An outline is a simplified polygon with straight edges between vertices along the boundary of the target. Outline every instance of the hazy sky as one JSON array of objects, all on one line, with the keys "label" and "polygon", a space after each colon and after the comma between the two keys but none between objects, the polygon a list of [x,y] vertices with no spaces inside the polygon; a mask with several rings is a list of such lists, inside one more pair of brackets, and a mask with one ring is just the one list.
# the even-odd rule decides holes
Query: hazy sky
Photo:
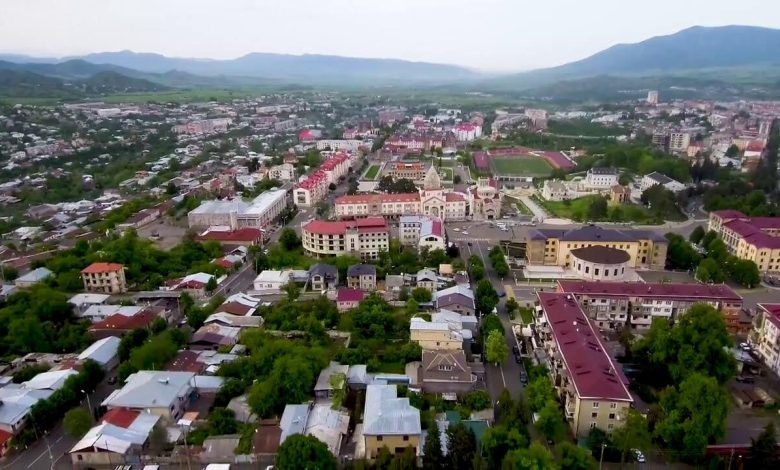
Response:
[{"label": "hazy sky", "polygon": [[60,56],[127,49],[183,57],[234,58],[250,52],[315,53],[362,57],[396,58],[458,64],[486,70],[517,70],[557,65],[584,57],[616,43],[635,42],[654,36],[672,33],[690,26],[738,24],[780,27],[780,0],[656,0],[650,3],[627,0],[227,0],[0,0],[0,52],[50,56]]}]

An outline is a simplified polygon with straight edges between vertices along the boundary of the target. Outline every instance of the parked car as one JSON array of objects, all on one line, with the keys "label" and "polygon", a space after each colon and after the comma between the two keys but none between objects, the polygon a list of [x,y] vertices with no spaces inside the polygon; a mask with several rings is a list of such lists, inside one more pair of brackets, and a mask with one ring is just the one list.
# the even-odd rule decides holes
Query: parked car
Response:
[{"label": "parked car", "polygon": [[517,345],[513,345],[512,348],[514,354],[517,355],[519,354],[519,349]]},{"label": "parked car", "polygon": [[633,455],[635,460],[640,463],[645,463],[646,459],[642,452],[638,449],[632,449],[631,451]]},{"label": "parked car", "polygon": [[520,380],[521,384],[526,385],[528,382],[528,377],[525,371],[523,370],[521,370],[520,375]]},{"label": "parked car", "polygon": [[755,383],[755,378],[750,376],[736,376],[736,381],[741,383],[750,384]]}]

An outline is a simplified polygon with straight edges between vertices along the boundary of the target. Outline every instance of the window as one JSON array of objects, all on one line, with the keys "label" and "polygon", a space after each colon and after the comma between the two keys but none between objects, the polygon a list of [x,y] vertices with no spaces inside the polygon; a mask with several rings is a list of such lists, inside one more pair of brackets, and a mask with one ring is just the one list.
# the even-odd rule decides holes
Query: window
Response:
[{"label": "window", "polygon": [[441,371],[451,371],[453,370],[453,366],[451,365],[439,365],[438,369]]},{"label": "window", "polygon": [[616,403],[612,402],[614,403],[610,403],[610,409],[616,409],[617,405],[616,407]]},{"label": "window", "polygon": [[383,441],[383,436],[377,436],[377,441],[379,442]]},{"label": "window", "polygon": [[595,422],[591,422],[589,427],[591,428],[589,429],[593,429],[596,428],[596,424]]},{"label": "window", "polygon": [[599,402],[593,402],[593,408],[599,408]]},{"label": "window", "polygon": [[595,419],[598,417],[598,412],[593,412],[592,414],[592,418]]},{"label": "window", "polygon": [[409,440],[409,436],[408,435],[404,435],[403,437],[403,441],[407,441]]},{"label": "window", "polygon": [[609,415],[609,419],[612,420],[614,420],[616,416],[615,413],[610,413]]}]

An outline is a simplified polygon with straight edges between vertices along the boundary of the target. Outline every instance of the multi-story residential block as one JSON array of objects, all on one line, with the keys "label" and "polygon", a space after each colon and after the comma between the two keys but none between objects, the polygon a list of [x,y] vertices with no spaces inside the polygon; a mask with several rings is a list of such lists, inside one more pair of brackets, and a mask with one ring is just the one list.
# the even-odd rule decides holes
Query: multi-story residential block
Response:
[{"label": "multi-story residential block", "polygon": [[640,330],[649,328],[652,320],[659,317],[674,321],[682,315],[694,304],[703,303],[712,306],[722,314],[730,330],[734,332],[743,332],[750,327],[749,320],[745,320],[742,314],[743,298],[725,284],[691,284],[669,283],[618,282],[559,280],[557,284],[557,292],[573,295],[583,309],[599,328],[611,330],[632,327]]},{"label": "multi-story residential block", "polygon": [[96,292],[110,294],[115,294],[122,293],[127,291],[127,286],[123,264],[113,263],[96,262],[83,269],[81,273],[85,291],[90,292]]},{"label": "multi-story residential block", "polygon": [[361,140],[353,139],[349,140],[346,139],[342,140],[318,140],[315,147],[319,150],[345,151],[356,152],[361,148],[371,148],[374,143],[370,140]]},{"label": "multi-story residential block", "polygon": [[736,210],[724,210],[710,212],[708,229],[718,233],[726,245],[730,253],[741,259],[753,261],[761,272],[780,272],[780,217],[749,217]]},{"label": "multi-story residential block", "polygon": [[478,138],[482,135],[482,127],[474,124],[475,123],[466,122],[468,123],[461,123],[454,127],[453,131],[458,141],[465,142],[474,140]]},{"label": "multi-story residential block", "polygon": [[362,259],[377,259],[380,253],[389,249],[390,229],[385,219],[380,216],[350,221],[330,221],[313,219],[301,225],[301,236],[303,248],[307,254],[317,257],[328,256],[336,256],[344,254],[352,254],[358,256]]},{"label": "multi-story residential block", "polygon": [[754,330],[752,334],[753,341],[759,354],[766,366],[770,368],[774,373],[780,375],[780,304],[757,304],[758,314],[755,319],[754,326]]},{"label": "multi-story residential block", "polygon": [[618,169],[614,168],[603,168],[597,167],[588,170],[585,178],[583,182],[584,185],[589,188],[596,188],[607,189],[617,184],[618,184],[620,174]]},{"label": "multi-story residential block", "polygon": [[654,106],[658,104],[659,95],[657,90],[649,90],[648,93],[646,100],[647,104]]},{"label": "multi-story residential block", "polygon": [[268,178],[277,180],[285,182],[294,180],[296,175],[295,166],[290,163],[282,163],[284,164],[272,166],[268,172]]},{"label": "multi-story residential block", "polygon": [[425,177],[427,170],[426,165],[420,161],[414,162],[399,161],[397,162],[390,162],[385,167],[386,175],[391,176],[395,179],[405,178],[414,181],[422,181]]},{"label": "multi-story residential block", "polygon": [[689,133],[683,132],[672,132],[669,136],[669,147],[670,151],[677,152],[687,151],[688,145],[689,147],[691,137]]},{"label": "multi-story residential block", "polygon": [[299,183],[293,191],[293,200],[296,206],[303,207],[310,207],[323,200],[328,193],[331,184],[338,184],[341,178],[346,176],[350,167],[354,162],[352,157],[346,153],[340,152],[335,154],[323,162],[317,170]]},{"label": "multi-story residential block", "polygon": [[567,230],[549,229],[534,229],[529,231],[526,237],[527,248],[526,253],[528,264],[533,265],[552,265],[570,268],[574,267],[571,251],[575,249],[594,246],[601,246],[626,251],[630,256],[627,266],[633,268],[645,267],[653,269],[664,269],[668,241],[665,237],[653,231],[637,230],[623,230],[604,228],[592,225],[587,225],[580,228]]},{"label": "multi-story residential block", "polygon": [[407,447],[412,447],[416,456],[421,449],[421,437],[422,431],[419,410],[410,405],[408,398],[398,398],[396,385],[370,384],[366,389],[363,425],[363,442],[366,458],[373,460],[382,447],[387,447],[393,455],[403,453]]},{"label": "multi-story residential block", "polygon": [[550,360],[549,371],[552,382],[563,401],[566,419],[576,437],[586,437],[594,427],[610,433],[619,428],[633,402],[626,378],[601,341],[601,336],[571,294],[538,292],[535,322],[547,356]]},{"label": "multi-story residential block", "polygon": [[425,215],[439,218],[443,220],[466,220],[471,214],[470,207],[471,195],[443,189],[439,176],[435,169],[431,167],[425,177],[422,188],[418,193],[388,194],[347,195],[335,199],[335,215],[340,218],[355,218],[375,216],[391,217],[395,218],[405,215]]},{"label": "multi-story residential block", "polygon": [[188,213],[189,228],[200,227],[206,228],[214,226],[221,226],[228,227],[231,231],[247,227],[264,229],[289,208],[289,200],[287,191],[283,189],[275,189],[264,192],[250,202],[246,202],[240,199],[211,200],[202,202],[199,207]]},{"label": "multi-story residential block", "polygon": [[202,134],[209,134],[225,132],[232,123],[232,118],[216,118],[218,119],[213,119],[194,121],[179,125],[173,126],[173,132],[177,134],[195,135]]}]

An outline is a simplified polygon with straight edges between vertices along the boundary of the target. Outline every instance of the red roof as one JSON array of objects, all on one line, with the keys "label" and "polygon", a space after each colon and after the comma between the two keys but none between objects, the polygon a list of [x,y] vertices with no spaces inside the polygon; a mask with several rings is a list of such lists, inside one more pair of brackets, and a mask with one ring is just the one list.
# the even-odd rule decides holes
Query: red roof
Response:
[{"label": "red roof", "polygon": [[600,336],[574,299],[562,293],[538,292],[539,303],[544,311],[562,358],[578,396],[583,399],[600,399],[633,401],[627,388],[625,376],[621,373],[601,341]]},{"label": "red roof", "polygon": [[179,352],[177,356],[165,367],[165,370],[174,371],[200,373],[203,368],[203,364],[198,362],[199,354],[189,350],[184,350]]},{"label": "red roof", "polygon": [[726,209],[728,210],[720,210],[711,212],[711,215],[714,215],[722,219],[744,219],[748,217],[740,211],[736,210]]},{"label": "red roof", "polygon": [[376,194],[354,195],[347,195],[341,196],[335,199],[335,204],[378,204],[385,203],[408,202],[417,202],[421,199],[418,193],[400,193],[398,194]]},{"label": "red roof", "polygon": [[130,330],[142,327],[148,327],[157,317],[161,310],[160,308],[148,307],[132,316],[127,316],[120,314],[114,314],[101,321],[94,323],[89,327],[89,331],[108,330]]},{"label": "red roof", "polygon": [[358,289],[348,288],[342,288],[337,290],[337,302],[349,302],[362,301],[365,295],[363,291]]},{"label": "red roof", "polygon": [[380,217],[367,217],[369,218],[360,219],[353,221],[333,221],[313,219],[304,225],[302,229],[308,232],[323,235],[338,235],[345,234],[347,230],[357,228],[358,232],[381,232],[390,230],[384,218]]},{"label": "red roof", "polygon": [[135,421],[140,414],[140,412],[121,408],[115,408],[110,410],[103,416],[102,421],[126,429]]},{"label": "red roof", "polygon": [[254,242],[262,238],[262,230],[254,228],[242,228],[231,231],[220,231],[216,230],[212,231],[206,231],[198,236],[198,240],[231,241],[241,241]]},{"label": "red roof", "polygon": [[460,193],[449,192],[445,194],[445,200],[448,202],[461,202],[465,201],[464,197]]},{"label": "red roof", "polygon": [[93,263],[82,270],[81,273],[87,274],[91,274],[106,273],[115,272],[119,271],[123,269],[123,264],[113,263],[97,262]]},{"label": "red roof", "polygon": [[756,304],[763,311],[766,318],[777,327],[780,328],[780,304]]},{"label": "red roof", "polygon": [[743,299],[727,285],[723,284],[646,283],[640,282],[611,282],[567,280],[558,280],[558,292],[572,293],[576,295],[605,296],[612,296],[625,297],[629,296],[678,299],[725,300],[739,301]]},{"label": "red roof", "polygon": [[[753,224],[753,220],[738,219],[730,220],[722,225],[731,230],[740,236],[747,242],[759,248],[768,248],[773,249],[780,248],[780,238],[772,236],[764,232],[758,227]],[[780,223],[780,218],[776,220]],[[775,227],[766,227],[769,228],[777,228]],[[766,219],[773,219],[771,218],[763,218]]]},{"label": "red roof", "polygon": [[13,434],[10,433],[1,429],[0,430],[0,447],[1,447],[13,437]]},{"label": "red roof", "polygon": [[758,152],[762,152],[764,149],[764,142],[760,140],[753,140],[747,145],[746,150],[749,151]]}]

